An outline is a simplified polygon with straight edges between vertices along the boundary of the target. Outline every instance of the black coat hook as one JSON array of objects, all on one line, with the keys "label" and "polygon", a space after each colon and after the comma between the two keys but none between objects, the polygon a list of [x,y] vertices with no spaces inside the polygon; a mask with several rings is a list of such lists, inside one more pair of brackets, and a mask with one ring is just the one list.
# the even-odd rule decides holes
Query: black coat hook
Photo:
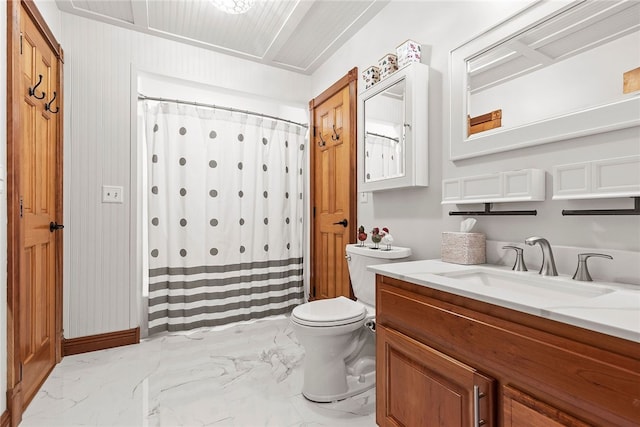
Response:
[{"label": "black coat hook", "polygon": [[47,103],[45,103],[45,110],[49,111],[54,114],[58,113],[59,109],[57,106],[55,112],[51,107],[52,104],[55,99],[56,99],[57,94],[54,90],[53,94],[54,94],[52,99]]},{"label": "black coat hook", "polygon": [[41,96],[36,95],[35,92],[36,88],[42,83],[43,75],[41,74],[39,74],[39,79],[37,83],[33,88],[29,88],[29,95],[34,97],[37,99],[44,99],[46,95],[45,91],[44,93],[43,91]]},{"label": "black coat hook", "polygon": [[326,145],[326,141],[324,140],[322,136],[322,132],[319,132],[319,136],[320,140],[318,143],[319,148],[320,147],[324,147]]},{"label": "black coat hook", "polygon": [[338,141],[340,137],[340,135],[338,135],[335,124],[333,124],[333,131],[334,133],[331,138],[332,138],[333,141]]}]

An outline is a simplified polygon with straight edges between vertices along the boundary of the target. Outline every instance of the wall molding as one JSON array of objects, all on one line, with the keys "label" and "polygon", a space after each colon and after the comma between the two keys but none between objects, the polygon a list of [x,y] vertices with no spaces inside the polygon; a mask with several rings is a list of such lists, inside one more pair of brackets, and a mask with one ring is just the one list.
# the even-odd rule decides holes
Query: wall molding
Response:
[{"label": "wall molding", "polygon": [[67,356],[77,354],[107,349],[126,345],[137,344],[140,342],[140,327],[125,330],[87,336],[63,340],[63,356]]}]

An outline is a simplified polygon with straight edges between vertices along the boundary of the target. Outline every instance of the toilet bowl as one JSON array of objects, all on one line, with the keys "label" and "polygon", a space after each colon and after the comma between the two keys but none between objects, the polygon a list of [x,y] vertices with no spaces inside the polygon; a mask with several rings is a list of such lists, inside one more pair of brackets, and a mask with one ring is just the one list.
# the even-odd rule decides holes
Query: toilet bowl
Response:
[{"label": "toilet bowl", "polygon": [[369,265],[402,261],[411,255],[411,249],[396,247],[386,251],[353,245],[346,245],[346,251],[351,281],[356,301],[341,296],[334,298],[314,301],[297,306],[292,312],[291,323],[298,340],[305,350],[303,394],[307,399],[317,402],[330,402],[344,399],[363,392],[375,386],[375,274],[365,269]]}]

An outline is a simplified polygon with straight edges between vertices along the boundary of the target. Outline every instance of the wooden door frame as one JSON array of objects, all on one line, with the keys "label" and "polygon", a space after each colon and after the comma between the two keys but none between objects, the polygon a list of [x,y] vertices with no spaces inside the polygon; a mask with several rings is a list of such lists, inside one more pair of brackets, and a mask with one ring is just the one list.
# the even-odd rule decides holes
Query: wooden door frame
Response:
[{"label": "wooden door frame", "polygon": [[[22,388],[20,373],[20,336],[19,289],[21,276],[20,263],[22,254],[21,241],[25,231],[20,216],[20,143],[21,139],[20,120],[21,102],[20,83],[22,79],[20,68],[20,9],[22,5],[54,53],[58,62],[58,100],[59,104],[56,152],[57,156],[56,173],[57,179],[55,217],[58,222],[62,222],[63,214],[63,69],[63,50],[39,11],[33,0],[8,0],[7,6],[7,167],[7,333],[7,409],[10,419],[10,425],[15,426],[21,421],[23,411]],[[63,258],[63,234],[59,233],[56,239],[55,339],[56,363],[61,360],[63,327],[62,322],[62,280]]]},{"label": "wooden door frame", "polygon": [[[315,267],[314,263],[315,257],[315,221],[314,214],[316,173],[315,166],[315,132],[316,126],[314,108],[349,86],[349,93],[350,149],[351,174],[352,178],[349,183],[349,206],[350,212],[349,223],[347,230],[349,243],[355,242],[357,215],[357,106],[357,94],[358,68],[354,67],[345,75],[316,97],[309,102],[310,122],[310,202],[310,256],[311,262],[309,300],[314,299],[316,287]],[[351,296],[353,299],[353,290],[351,289]]]}]

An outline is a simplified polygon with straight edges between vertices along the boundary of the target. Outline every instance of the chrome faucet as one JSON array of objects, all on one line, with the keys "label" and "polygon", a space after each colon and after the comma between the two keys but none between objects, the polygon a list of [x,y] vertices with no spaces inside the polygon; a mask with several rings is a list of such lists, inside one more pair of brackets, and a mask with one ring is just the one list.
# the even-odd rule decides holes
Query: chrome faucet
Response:
[{"label": "chrome faucet", "polygon": [[611,260],[614,258],[609,255],[597,253],[582,253],[578,255],[578,265],[575,274],[571,279],[581,281],[593,281],[591,276],[587,267],[587,259],[591,257],[597,257],[606,258]]},{"label": "chrome faucet", "polygon": [[543,258],[541,267],[539,273],[544,276],[557,276],[558,274],[556,268],[554,259],[551,247],[548,241],[541,237],[534,236],[526,239],[525,243],[532,246],[536,244],[539,244],[542,250]]}]

